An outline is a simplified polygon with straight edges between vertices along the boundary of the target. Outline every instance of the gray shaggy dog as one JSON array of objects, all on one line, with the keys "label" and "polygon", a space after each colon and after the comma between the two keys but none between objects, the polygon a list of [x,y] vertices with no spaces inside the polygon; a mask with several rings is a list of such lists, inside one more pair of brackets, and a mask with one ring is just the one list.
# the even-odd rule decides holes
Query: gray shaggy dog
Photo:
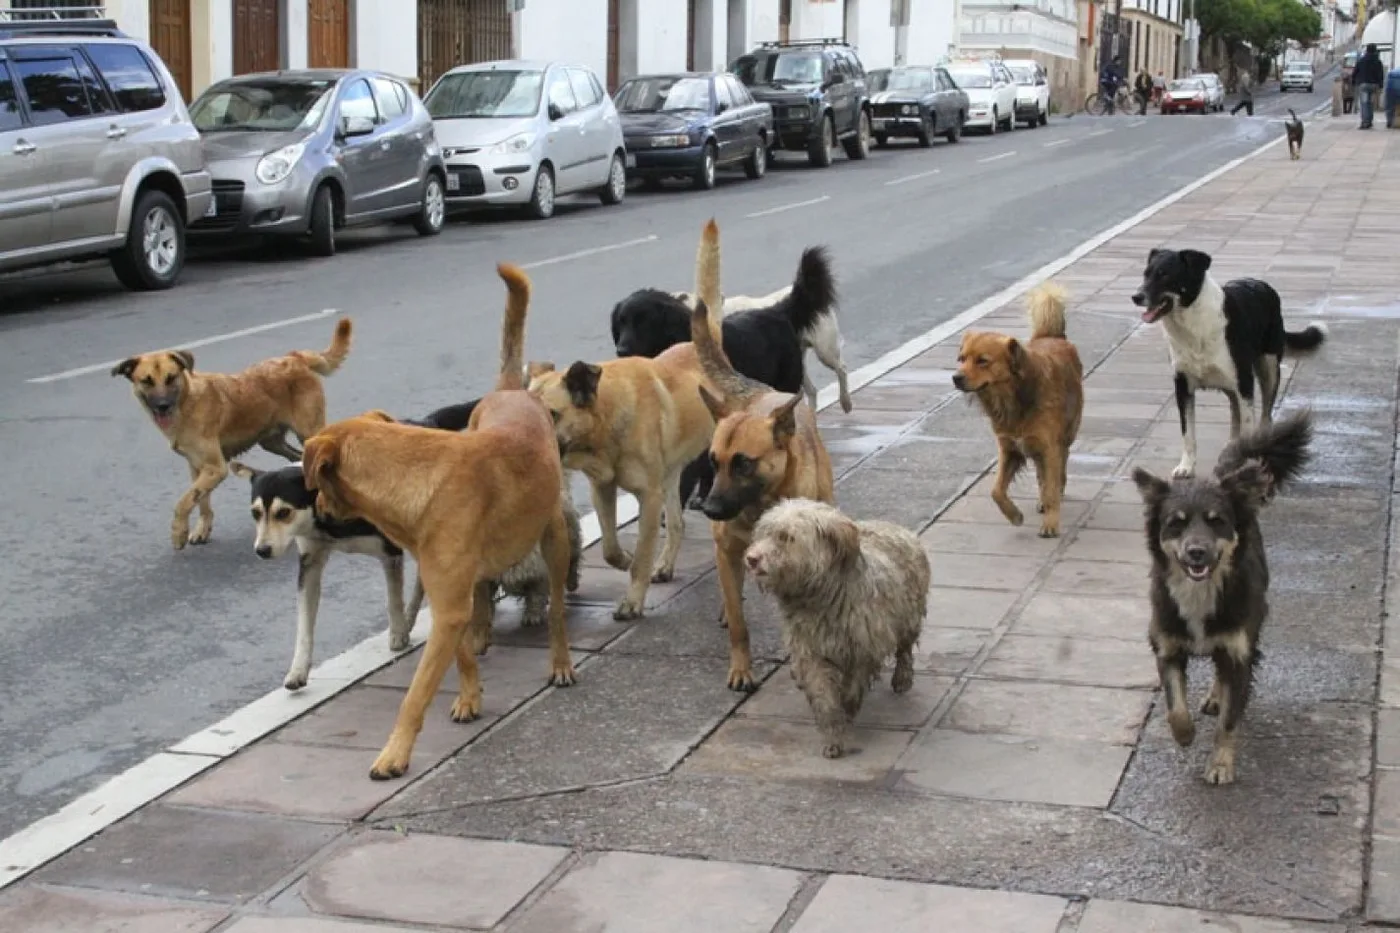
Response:
[{"label": "gray shaggy dog", "polygon": [[891,655],[896,662],[890,685],[896,694],[909,690],[913,682],[913,647],[921,635],[931,577],[929,559],[913,532],[883,521],[855,521],[830,505],[806,499],[788,499],[772,507],[758,522],[744,560],[760,587],[777,599],[783,618],[782,636],[792,659],[792,674],[808,700],[823,740],[823,756],[836,759],[844,754],[848,730],[862,704],[867,690]]}]

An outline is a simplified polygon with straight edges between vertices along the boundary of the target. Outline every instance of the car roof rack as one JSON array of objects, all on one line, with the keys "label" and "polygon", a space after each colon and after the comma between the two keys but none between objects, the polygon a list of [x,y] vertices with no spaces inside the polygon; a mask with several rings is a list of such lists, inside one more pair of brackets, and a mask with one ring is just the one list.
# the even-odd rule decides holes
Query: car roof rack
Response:
[{"label": "car roof rack", "polygon": [[115,21],[105,16],[105,7],[101,5],[79,6],[33,7],[25,9],[0,9],[0,38],[20,38],[50,36],[80,36],[127,37]]},{"label": "car roof rack", "polygon": [[816,47],[853,47],[847,40],[837,37],[827,38],[776,40],[764,41],[757,44],[759,48],[766,49]]}]

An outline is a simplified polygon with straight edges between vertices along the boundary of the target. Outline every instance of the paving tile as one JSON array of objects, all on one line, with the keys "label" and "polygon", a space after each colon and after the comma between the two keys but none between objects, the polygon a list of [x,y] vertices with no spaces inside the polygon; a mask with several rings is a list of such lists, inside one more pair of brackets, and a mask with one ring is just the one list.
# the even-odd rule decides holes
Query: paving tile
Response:
[{"label": "paving tile", "polygon": [[[1020,597],[1020,592],[951,587],[935,586],[930,588],[927,600],[927,613],[924,625],[925,632],[935,626],[990,630],[1002,620]],[[937,560],[939,555],[933,555],[930,560]]]},{"label": "paving tile", "polygon": [[1100,808],[1108,806],[1133,749],[1129,747],[1084,741],[970,733],[939,729],[923,734],[898,761],[903,786],[928,793],[1004,801]]},{"label": "paving tile", "polygon": [[1379,709],[1378,714],[1377,743],[1377,766],[1400,769],[1400,710],[1390,709]]},{"label": "paving tile", "polygon": [[915,670],[946,674],[959,674],[965,671],[977,653],[982,650],[989,636],[989,632],[972,629],[926,626],[915,648]]},{"label": "paving tile", "polygon": [[399,926],[391,926],[378,923],[365,923],[299,916],[271,916],[267,917],[245,917],[219,933],[411,933],[422,929]]},{"label": "paving tile", "polygon": [[1400,770],[1382,770],[1377,772],[1373,820],[1373,832],[1379,835],[1400,838]]},{"label": "paving tile", "polygon": [[802,874],[771,867],[609,851],[571,871],[510,925],[512,933],[711,933],[769,933],[803,883]]},{"label": "paving tile", "polygon": [[[569,645],[574,651],[590,651],[599,650],[630,628],[629,624],[615,621],[611,614],[619,598],[601,582],[599,574],[584,574],[589,580],[581,580],[580,590],[568,597],[569,604],[567,616]],[[498,611],[493,627],[492,646],[548,647],[548,630],[546,625],[521,626],[519,610],[503,609]],[[675,593],[675,588],[665,591],[652,587],[648,592],[647,606],[660,605],[663,596],[668,598]],[[587,606],[581,603],[585,600],[592,600]]]},{"label": "paving tile", "polygon": [[1369,895],[1366,906],[1366,919],[1377,923],[1400,924],[1400,838],[1373,836],[1371,842],[1371,853]]},{"label": "paving tile", "polygon": [[[922,725],[948,692],[953,682],[951,678],[917,673],[910,691],[897,695],[888,687],[892,667],[888,664],[881,676],[868,691],[856,721],[856,725],[911,729]],[[781,719],[813,724],[813,716],[806,698],[785,668],[779,671],[764,684],[761,690],[740,707],[738,715],[748,718]]]},{"label": "paving tile", "polygon": [[1077,596],[1056,592],[1040,592],[1035,595],[1020,613],[1012,628],[1015,634],[1085,638],[1114,638],[1142,645],[1146,637],[1151,616],[1151,607],[1145,596],[1136,598],[1085,596]]},{"label": "paving tile", "polygon": [[[938,522],[988,524],[1012,527],[988,494],[977,494],[973,488],[938,517]],[[1025,523],[1017,529],[1031,537],[1037,537],[1039,515],[1036,511],[1036,495],[1029,485],[1024,495],[1017,495],[1013,489],[1012,499],[1022,511]],[[1079,522],[1088,511],[1089,502],[1067,500],[1062,504],[1061,513],[1062,530]]]},{"label": "paving tile", "polygon": [[[341,694],[290,724],[274,736],[275,742],[358,749],[378,752],[391,732],[406,690],[359,685]],[[450,710],[457,694],[438,692],[425,715],[424,726],[415,745],[414,757],[420,764],[441,759],[461,748],[495,721],[494,710],[471,723],[454,723],[450,717]],[[454,667],[444,680],[455,684],[457,679]]]},{"label": "paving tile", "polygon": [[766,780],[813,780],[870,783],[882,780],[913,738],[913,733],[857,726],[850,734],[845,755],[838,759],[827,759],[821,754],[822,740],[813,721],[801,722],[775,719],[737,718],[725,723],[691,755],[679,770],[681,774],[727,776]]},{"label": "paving tile", "polygon": [[1146,598],[1148,590],[1147,576],[1141,566],[1103,561],[1065,560],[1058,561],[1052,569],[1044,585],[1044,591],[1074,594]]},{"label": "paving tile", "polygon": [[1150,708],[1153,695],[1147,691],[1030,682],[972,680],[964,689],[939,725],[943,728],[972,732],[1087,741],[1123,745],[1135,745]]},{"label": "paving tile", "polygon": [[1345,933],[1345,926],[1211,913],[1176,907],[1101,900],[1089,902],[1078,928],[1078,933],[1213,933]]},{"label": "paving tile", "polygon": [[[980,589],[1020,591],[1029,586],[1044,565],[1044,560],[1034,557],[1009,557],[990,555],[943,554],[931,562],[931,581],[933,586],[956,586]],[[1035,531],[1028,531],[1033,537]]]},{"label": "paving tile", "polygon": [[50,889],[24,885],[11,888],[0,895],[0,929],[17,933],[205,933],[223,921],[227,914],[224,910],[192,907],[143,897],[131,897],[82,891]]},{"label": "paving tile", "polygon": [[[483,688],[483,706],[488,713],[502,714],[545,688],[549,667],[549,653],[547,648],[493,644],[485,656],[479,658],[479,667]],[[417,666],[418,655],[416,651],[366,679],[365,684],[369,686],[405,689],[410,685]],[[455,668],[451,668],[438,691],[456,696],[458,685]],[[577,650],[571,653],[576,666],[589,655]]]},{"label": "paving tile", "polygon": [[1009,634],[1003,638],[978,670],[979,675],[988,677],[1046,681],[1096,686],[1128,688],[1151,688],[1157,685],[1156,665],[1149,647],[1143,642],[1132,642],[1114,639],[1060,638]]},{"label": "paving tile", "polygon": [[154,804],[137,812],[41,870],[34,879],[46,883],[239,904],[259,895],[332,840],[341,830],[336,826],[244,814],[183,809]]},{"label": "paving tile", "polygon": [[[1400,708],[1400,653],[1387,652],[1382,668],[1380,699],[1381,705],[1388,708]],[[1399,623],[1392,616],[1390,627]]]},{"label": "paving tile", "polygon": [[[1088,502],[1094,499],[1101,490],[1104,480],[1095,476],[1077,475],[1074,467],[1077,461],[1072,457],[1070,473],[1063,499],[1064,502]],[[1033,468],[1022,471],[1013,483],[1010,492],[1012,498],[1028,516],[1034,512],[1039,497],[1037,476]],[[991,499],[991,492],[995,484],[995,470],[984,475],[967,493],[970,497],[983,499],[995,509]],[[1095,443],[1092,438],[1087,443]]]},{"label": "paving tile", "polygon": [[1139,530],[1118,530],[1080,529],[1074,533],[1074,537],[1064,552],[1064,559],[1069,560],[1102,561],[1128,564],[1147,568],[1150,564],[1150,556],[1147,549],[1143,532]]},{"label": "paving tile", "polygon": [[882,933],[925,933],[933,929],[955,933],[1055,933],[1067,905],[1063,899],[1044,895],[984,890],[842,875],[829,877],[792,929],[792,933],[848,933],[859,930],[878,930]]},{"label": "paving tile", "polygon": [[[1145,527],[1144,508],[1140,501],[1135,503],[1105,502],[1097,505],[1085,520],[1084,527],[1088,529],[1097,529],[1135,531],[1141,536]],[[1141,545],[1145,549],[1145,542]]]},{"label": "paving tile", "polygon": [[937,562],[948,554],[975,554],[1046,558],[1054,552],[1059,542],[1054,539],[1044,539],[1033,533],[1027,535],[1025,526],[1015,527],[1004,520],[999,524],[981,524],[938,521],[920,536],[925,550],[929,552],[931,562]]},{"label": "paving tile", "polygon": [[457,927],[492,928],[537,886],[568,856],[568,849],[507,842],[391,832],[372,832],[362,835],[313,868],[305,880],[304,895],[308,904],[320,914]]},{"label": "paving tile", "polygon": [[[372,781],[368,774],[377,752],[368,750],[332,748],[263,742],[243,751],[169,797],[170,803],[284,815],[308,819],[356,820],[363,817],[375,807],[403,789],[403,781]],[[410,764],[409,777],[418,776],[437,760],[416,756]]]}]

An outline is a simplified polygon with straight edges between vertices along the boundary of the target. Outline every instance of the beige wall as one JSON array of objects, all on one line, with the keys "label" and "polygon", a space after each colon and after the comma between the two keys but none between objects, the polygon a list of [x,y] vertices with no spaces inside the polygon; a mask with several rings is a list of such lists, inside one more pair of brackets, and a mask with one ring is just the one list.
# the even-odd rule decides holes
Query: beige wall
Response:
[{"label": "beige wall", "polygon": [[1177,52],[1182,34],[1180,26],[1139,11],[1125,8],[1124,19],[1132,24],[1136,34],[1129,43],[1127,56],[1124,61],[1129,82],[1145,67],[1154,77],[1159,71],[1169,79],[1175,77]]}]

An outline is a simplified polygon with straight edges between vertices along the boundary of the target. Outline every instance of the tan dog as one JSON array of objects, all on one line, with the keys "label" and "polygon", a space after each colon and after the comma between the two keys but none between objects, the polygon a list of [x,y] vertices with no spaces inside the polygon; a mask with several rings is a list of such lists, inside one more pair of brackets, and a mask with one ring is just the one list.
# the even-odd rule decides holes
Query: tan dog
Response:
[{"label": "tan dog", "polygon": [[[636,619],[644,613],[648,584],[672,579],[684,532],[684,514],[679,492],[679,477],[683,468],[707,449],[715,422],[700,396],[704,376],[693,343],[674,345],[655,358],[627,357],[596,364],[575,361],[564,374],[555,371],[552,363],[532,363],[530,391],[551,412],[564,466],[587,475],[602,537],[604,559],[614,568],[630,571],[630,586],[614,613],[615,620]],[[637,553],[629,555],[621,548],[617,534],[616,497],[619,486],[639,499]],[[657,539],[665,510],[666,544],[654,573]]]},{"label": "tan dog", "polygon": [[492,583],[539,545],[549,569],[550,684],[566,686],[574,682],[564,617],[564,594],[569,562],[569,533],[560,495],[563,473],[549,415],[522,387],[522,350],[531,283],[520,268],[503,264],[497,268],[508,289],[500,373],[494,390],[480,400],[463,434],[399,424],[379,411],[332,424],[306,442],[305,483],[318,493],[316,508],[333,519],[364,518],[414,556],[434,617],[429,638],[389,739],[369,773],[374,780],[404,775],[426,710],[455,654],[460,691],[450,713],[455,722],[477,719],[482,699],[476,655],[487,641],[493,610]]},{"label": "tan dog", "polygon": [[[194,370],[194,355],[186,350],[159,351],[125,359],[111,370],[111,375],[128,377],[136,397],[172,446],[188,463],[192,484],[175,506],[170,539],[175,550],[209,541],[214,519],[210,496],[228,475],[227,461],[256,445],[295,463],[303,454],[286,441],[288,430],[303,443],[325,425],[325,399],[320,377],[329,376],[342,365],[350,350],[352,325],[347,317],[337,322],[331,344],[323,353],[301,350],[255,364],[237,374],[201,373]],[[192,536],[189,531],[189,516],[197,504],[201,515]]]},{"label": "tan dog", "polygon": [[752,674],[750,641],[742,603],[745,572],[744,554],[752,540],[754,526],[767,509],[782,499],[800,497],[834,504],[834,481],[830,460],[818,433],[815,414],[803,397],[775,391],[736,372],[722,350],[718,322],[711,318],[707,307],[720,307],[720,249],[718,228],[713,219],[704,227],[697,262],[697,292],[701,298],[691,316],[691,337],[709,383],[717,388],[719,395],[702,386],[698,391],[717,422],[710,450],[717,477],[701,509],[711,519],[719,577],[730,640],[729,688],[749,692],[757,687]]},{"label": "tan dog", "polygon": [[1069,454],[1081,422],[1083,407],[1083,368],[1075,346],[1066,337],[1065,293],[1057,284],[1046,283],[1032,291],[1027,300],[1032,333],[1028,343],[997,333],[969,332],[964,335],[958,357],[958,370],[952,380],[957,389],[975,395],[990,420],[997,440],[999,461],[992,497],[1004,516],[1016,527],[1025,519],[1008,494],[1013,479],[1029,458],[1035,465],[1039,483],[1039,509],[1043,514],[1040,537],[1059,536],[1061,504],[1066,484]]}]

